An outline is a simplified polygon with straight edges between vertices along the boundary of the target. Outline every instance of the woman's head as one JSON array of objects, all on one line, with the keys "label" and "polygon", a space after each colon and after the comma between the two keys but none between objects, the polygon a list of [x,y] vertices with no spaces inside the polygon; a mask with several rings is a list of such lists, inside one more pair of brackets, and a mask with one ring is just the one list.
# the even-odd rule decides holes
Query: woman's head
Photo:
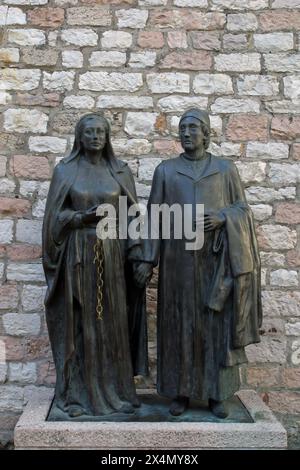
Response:
[{"label": "woman's head", "polygon": [[90,113],[80,118],[75,127],[75,138],[74,143],[70,157],[71,159],[80,154],[86,149],[92,151],[102,151],[102,156],[108,160],[116,159],[112,148],[110,134],[110,126],[108,120],[103,115],[95,113]]},{"label": "woman's head", "polygon": [[92,151],[102,151],[106,144],[108,131],[107,122],[103,119],[96,116],[90,116],[84,120],[80,130],[80,142],[82,146],[85,150]]}]

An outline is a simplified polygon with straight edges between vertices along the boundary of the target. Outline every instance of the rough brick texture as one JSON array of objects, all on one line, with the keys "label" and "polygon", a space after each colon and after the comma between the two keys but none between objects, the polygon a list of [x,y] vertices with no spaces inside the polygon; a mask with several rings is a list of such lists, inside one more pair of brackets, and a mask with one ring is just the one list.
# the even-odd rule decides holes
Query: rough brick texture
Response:
[{"label": "rough brick texture", "polygon": [[[212,119],[212,149],[214,153],[236,160],[256,221],[262,260],[264,320],[261,343],[247,348],[250,364],[242,367],[243,386],[256,388],[288,429],[291,447],[300,447],[300,436],[296,431],[300,421],[300,293],[299,285],[300,257],[300,54],[299,50],[300,1],[294,0],[5,0],[0,8],[0,244],[0,437],[3,444],[11,438],[13,428],[31,387],[53,386],[55,377],[43,311],[45,285],[41,262],[41,225],[50,178],[56,162],[70,151],[75,123],[79,116],[92,110],[103,112],[111,122],[113,143],[117,155],[128,160],[136,179],[138,195],[147,200],[154,168],[161,160],[178,154],[180,150],[177,134],[178,118],[185,109],[193,105],[208,108]],[[156,274],[148,292],[149,343],[151,379],[141,385],[151,386],[155,381],[155,338]]]}]

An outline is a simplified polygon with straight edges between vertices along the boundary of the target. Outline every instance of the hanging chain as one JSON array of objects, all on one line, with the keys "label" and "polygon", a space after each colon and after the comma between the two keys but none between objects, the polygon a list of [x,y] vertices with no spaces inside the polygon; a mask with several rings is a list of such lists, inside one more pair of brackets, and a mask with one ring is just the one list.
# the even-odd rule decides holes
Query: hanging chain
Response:
[{"label": "hanging chain", "polygon": [[102,240],[97,237],[97,240],[94,246],[94,251],[95,255],[94,260],[94,264],[96,264],[97,286],[97,297],[96,312],[96,316],[97,320],[103,320],[103,284],[104,286],[103,277],[103,264],[104,260],[103,247]]}]

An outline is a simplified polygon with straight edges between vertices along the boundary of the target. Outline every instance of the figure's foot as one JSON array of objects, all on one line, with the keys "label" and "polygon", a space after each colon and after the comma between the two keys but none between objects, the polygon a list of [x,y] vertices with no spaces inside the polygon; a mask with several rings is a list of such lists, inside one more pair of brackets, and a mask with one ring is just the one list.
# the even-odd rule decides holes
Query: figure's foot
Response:
[{"label": "figure's foot", "polygon": [[185,397],[177,397],[177,398],[173,400],[169,409],[170,414],[171,414],[174,416],[178,416],[182,414],[188,407],[189,403],[189,398]]},{"label": "figure's foot", "polygon": [[141,406],[141,402],[137,397],[132,403],[132,404],[134,408],[139,408]]},{"label": "figure's foot", "polygon": [[75,418],[73,417],[78,417],[84,414],[84,412],[83,408],[78,405],[71,405],[70,407],[69,405],[68,413],[70,417]]},{"label": "figure's foot", "polygon": [[209,407],[211,411],[215,416],[219,418],[224,419],[228,416],[228,410],[226,405],[224,401],[217,401],[213,399],[209,399]]},{"label": "figure's foot", "polygon": [[131,403],[126,402],[125,401],[119,410],[116,410],[121,413],[123,413],[130,414],[135,412],[134,407]]}]

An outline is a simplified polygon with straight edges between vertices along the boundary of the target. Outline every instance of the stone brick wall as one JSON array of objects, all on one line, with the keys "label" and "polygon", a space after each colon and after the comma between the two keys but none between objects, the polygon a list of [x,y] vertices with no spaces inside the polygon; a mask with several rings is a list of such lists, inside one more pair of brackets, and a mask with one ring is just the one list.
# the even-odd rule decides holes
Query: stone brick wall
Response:
[{"label": "stone brick wall", "polygon": [[[213,138],[211,149],[215,154],[233,158],[237,163],[256,219],[263,266],[264,301],[264,319],[261,344],[248,347],[249,365],[242,370],[243,386],[255,388],[288,428],[291,446],[300,446],[299,428],[300,416],[300,292],[299,288],[300,246],[300,201],[299,197],[300,161],[300,0],[0,0],[0,64],[0,132],[0,254],[0,432],[2,443],[6,442],[28,396],[39,387],[53,386],[54,375],[43,310],[45,286],[41,262],[41,227],[46,195],[55,162],[70,150],[75,121],[89,110],[102,110],[112,123],[114,149],[119,157],[128,159],[136,177],[138,193],[142,199],[147,199],[154,167],[164,158],[169,158],[180,151],[177,135],[178,116],[191,104],[209,109],[212,118]],[[150,351],[154,357],[155,287],[153,283],[149,290]]]}]

